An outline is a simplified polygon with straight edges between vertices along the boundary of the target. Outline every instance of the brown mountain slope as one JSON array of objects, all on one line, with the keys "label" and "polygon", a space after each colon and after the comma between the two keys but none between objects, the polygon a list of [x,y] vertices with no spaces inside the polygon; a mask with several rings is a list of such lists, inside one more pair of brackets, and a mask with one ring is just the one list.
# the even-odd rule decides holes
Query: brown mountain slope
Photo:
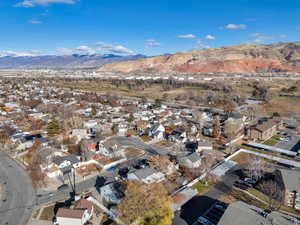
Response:
[{"label": "brown mountain slope", "polygon": [[98,69],[98,71],[105,71],[126,72],[154,70],[164,72],[204,73],[216,73],[220,72],[231,73],[249,73],[272,72],[300,72],[300,43],[296,42],[284,43],[268,45],[245,45],[216,48],[212,48],[204,50],[196,50],[188,52],[177,53],[169,56],[160,56],[125,62],[108,64]]}]

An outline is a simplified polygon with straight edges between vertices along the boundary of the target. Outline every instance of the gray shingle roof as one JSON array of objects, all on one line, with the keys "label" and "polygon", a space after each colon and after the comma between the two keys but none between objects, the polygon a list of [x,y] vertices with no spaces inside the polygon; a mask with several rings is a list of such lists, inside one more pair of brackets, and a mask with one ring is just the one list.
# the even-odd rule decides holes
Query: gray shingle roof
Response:
[{"label": "gray shingle roof", "polygon": [[300,171],[293,170],[289,170],[282,169],[278,170],[280,171],[282,176],[283,182],[286,188],[290,191],[298,191],[296,192],[300,193]]},{"label": "gray shingle roof", "polygon": [[270,213],[267,217],[267,219],[263,216],[263,210],[257,207],[250,205],[247,204],[243,202],[242,203],[241,201],[230,204],[221,218],[218,224],[219,225],[260,225],[265,224],[269,225],[271,223],[263,223],[267,220],[272,220],[274,224],[283,225],[294,225],[293,218],[289,216],[282,214],[278,212],[274,212]]},{"label": "gray shingle roof", "polygon": [[57,156],[53,158],[53,162],[57,165],[59,165],[66,160],[71,162],[72,165],[80,162],[80,160],[76,157],[78,156],[73,155],[70,155],[66,156]]},{"label": "gray shingle roof", "polygon": [[193,163],[198,162],[200,159],[201,161],[201,158],[199,154],[195,152],[191,154],[186,157],[188,159]]},{"label": "gray shingle roof", "polygon": [[134,172],[136,176],[140,179],[144,179],[152,175],[153,174],[157,173],[156,170],[146,167],[148,168],[145,168],[137,170]]}]

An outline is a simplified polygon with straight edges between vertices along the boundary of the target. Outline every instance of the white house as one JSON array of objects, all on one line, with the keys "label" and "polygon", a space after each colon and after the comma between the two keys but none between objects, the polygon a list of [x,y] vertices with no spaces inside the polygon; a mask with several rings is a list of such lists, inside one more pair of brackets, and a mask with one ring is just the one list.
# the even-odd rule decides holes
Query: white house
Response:
[{"label": "white house", "polygon": [[212,142],[206,141],[204,141],[200,142],[202,141],[198,142],[198,145],[197,152],[207,151],[211,151],[213,150],[213,146]]},{"label": "white house", "polygon": [[155,170],[152,168],[144,168],[135,171],[128,174],[128,179],[131,180],[138,180],[143,182],[147,184],[153,183],[156,182],[160,182],[164,180],[165,178],[164,174]]},{"label": "white house", "polygon": [[154,139],[159,140],[163,140],[164,138],[165,127],[161,124],[157,123],[158,124],[154,124],[150,129],[149,132],[149,136],[153,138]]},{"label": "white house", "polygon": [[55,225],[85,225],[91,218],[93,214],[93,204],[89,201],[85,199],[81,198],[81,199],[75,202],[74,208],[59,208],[57,212],[56,217],[54,224]]},{"label": "white house", "polygon": [[71,136],[77,138],[75,139],[79,142],[83,139],[87,139],[89,137],[88,133],[86,129],[73,129],[71,132]]},{"label": "white house", "polygon": [[185,166],[189,168],[197,168],[201,166],[201,158],[199,153],[195,152],[187,156],[183,157],[179,159],[179,164]]}]

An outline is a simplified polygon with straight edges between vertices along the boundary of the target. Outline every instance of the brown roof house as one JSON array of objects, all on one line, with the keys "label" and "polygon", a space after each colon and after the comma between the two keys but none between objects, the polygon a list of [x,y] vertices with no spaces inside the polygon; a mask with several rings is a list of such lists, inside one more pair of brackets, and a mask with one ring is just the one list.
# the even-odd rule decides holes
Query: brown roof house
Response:
[{"label": "brown roof house", "polygon": [[56,218],[54,224],[55,225],[85,225],[91,218],[93,214],[93,204],[89,201],[85,199],[81,198],[80,200],[76,201],[73,208],[59,208],[56,214]]},{"label": "brown roof house", "polygon": [[249,134],[251,139],[256,140],[265,140],[270,138],[275,135],[277,131],[281,124],[281,120],[276,118],[277,119],[271,119],[258,123],[250,128],[250,132]]}]

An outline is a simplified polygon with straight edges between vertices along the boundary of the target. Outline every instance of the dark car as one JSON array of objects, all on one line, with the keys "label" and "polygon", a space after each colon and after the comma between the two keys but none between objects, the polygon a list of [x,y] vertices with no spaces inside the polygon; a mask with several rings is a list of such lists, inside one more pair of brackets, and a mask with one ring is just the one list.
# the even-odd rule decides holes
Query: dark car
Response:
[{"label": "dark car", "polygon": [[68,184],[64,184],[60,186],[57,188],[57,190],[62,191],[64,191],[68,189],[69,188]]}]

